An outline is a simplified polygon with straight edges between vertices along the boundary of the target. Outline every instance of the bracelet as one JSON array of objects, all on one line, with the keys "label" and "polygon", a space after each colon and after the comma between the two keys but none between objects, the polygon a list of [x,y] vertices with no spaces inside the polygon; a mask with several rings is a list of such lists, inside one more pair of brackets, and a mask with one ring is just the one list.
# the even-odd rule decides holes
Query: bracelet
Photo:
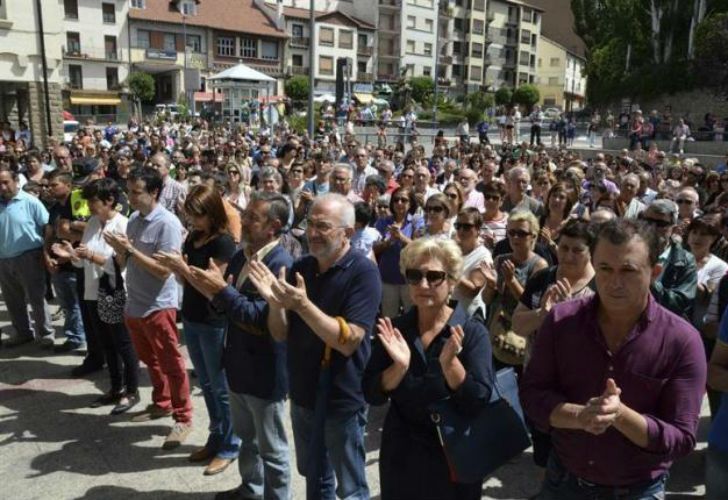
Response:
[{"label": "bracelet", "polygon": [[349,341],[351,331],[349,326],[343,317],[337,316],[336,319],[339,325],[339,334],[338,341],[340,345],[344,345]]}]

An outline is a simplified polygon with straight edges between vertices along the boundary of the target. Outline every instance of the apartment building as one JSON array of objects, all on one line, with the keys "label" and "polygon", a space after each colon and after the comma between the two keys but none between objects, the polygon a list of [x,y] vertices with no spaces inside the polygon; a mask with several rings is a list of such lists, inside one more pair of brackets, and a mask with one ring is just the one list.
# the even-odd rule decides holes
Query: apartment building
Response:
[{"label": "apartment building", "polygon": [[[61,89],[63,62],[62,52],[63,40],[63,4],[56,2],[42,2],[42,11],[38,11],[36,2],[25,0],[0,0],[0,100],[0,121],[8,121],[16,131],[22,121],[27,124],[31,132],[34,145],[38,147],[46,147],[49,134],[62,139],[63,127]],[[39,32],[39,20],[42,13],[45,48],[45,60],[47,67],[48,95],[44,91],[42,56]],[[46,121],[50,113],[50,129]]]},{"label": "apartment building", "polygon": [[486,86],[484,75],[488,65],[486,53],[490,40],[488,36],[488,17],[485,0],[455,0],[450,2],[441,2],[439,8],[439,20],[440,24],[438,45],[440,50],[438,83],[443,87],[450,88],[451,92],[459,94],[476,91]]},{"label": "apartment building", "polygon": [[488,35],[490,42],[486,54],[486,59],[489,63],[486,73],[486,83],[490,89],[495,90],[504,86],[513,88],[526,83],[535,83],[537,71],[537,57],[543,12],[541,8],[515,0],[490,0],[488,6],[488,18],[492,19],[489,26]]},{"label": "apartment building", "polygon": [[586,88],[586,79],[584,72],[586,62],[584,58],[575,54],[560,44],[542,35],[539,45],[537,67],[538,72],[537,83],[541,96],[540,104],[546,107],[556,107],[568,111],[581,109],[584,104]]},{"label": "apartment building", "polygon": [[124,121],[128,108],[128,94],[122,85],[128,76],[129,60],[128,26],[127,17],[129,2],[125,0],[62,0],[63,11],[62,24],[64,32],[62,45],[63,65],[63,96],[64,108],[71,111],[77,120],[93,119],[100,123],[107,121]]},{"label": "apartment building", "polygon": [[177,102],[180,97],[194,95],[196,100],[206,101],[212,98],[206,80],[209,76],[241,62],[277,80],[276,93],[282,94],[286,72],[284,67],[287,36],[283,28],[283,20],[266,11],[253,0],[130,0],[131,67],[152,74],[155,80],[156,102],[163,103]]}]

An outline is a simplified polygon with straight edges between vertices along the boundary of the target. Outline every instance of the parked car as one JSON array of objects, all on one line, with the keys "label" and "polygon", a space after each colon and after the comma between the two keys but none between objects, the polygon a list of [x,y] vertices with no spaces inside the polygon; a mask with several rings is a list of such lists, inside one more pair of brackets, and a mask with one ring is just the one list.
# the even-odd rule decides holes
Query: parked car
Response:
[{"label": "parked car", "polygon": [[561,115],[562,111],[558,108],[552,107],[548,107],[550,108],[545,108],[543,111],[545,118],[550,119],[548,120],[553,120],[557,118]]},{"label": "parked car", "polygon": [[64,143],[69,144],[72,140],[76,136],[80,126],[79,122],[75,120],[63,120],[64,134]]}]

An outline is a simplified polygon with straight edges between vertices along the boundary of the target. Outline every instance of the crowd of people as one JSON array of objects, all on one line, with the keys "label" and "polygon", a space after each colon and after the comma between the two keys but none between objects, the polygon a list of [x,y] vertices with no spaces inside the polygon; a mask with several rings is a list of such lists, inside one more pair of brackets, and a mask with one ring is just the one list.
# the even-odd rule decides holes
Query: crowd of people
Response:
[{"label": "crowd of people", "polygon": [[[570,150],[541,145],[540,130],[532,130],[531,144],[515,142],[511,132],[499,146],[437,136],[431,153],[415,138],[408,144],[367,144],[333,126],[311,137],[282,124],[253,130],[244,125],[213,125],[199,119],[81,129],[69,144],[53,144],[46,150],[31,149],[22,137],[11,137],[0,157],[0,286],[14,332],[2,341],[6,349],[34,342],[60,353],[78,352],[85,355],[72,376],[84,377],[108,368],[108,390],[89,403],[121,415],[139,406],[139,360],[147,367],[153,400],[130,418],[136,422],[172,417],[174,423],[162,446],[172,450],[187,440],[194,424],[188,367],[194,370],[210,423],[207,441],[188,458],[205,465],[205,475],[217,475],[237,460],[241,484],[216,498],[291,498],[291,452],[311,498],[369,499],[364,440],[369,405],[389,404],[381,435],[379,463],[382,499],[480,499],[482,482],[455,482],[430,413],[432,403],[448,397],[462,415],[474,415],[493,400],[498,370],[511,367],[519,374],[520,396],[534,447],[534,461],[546,471],[540,498],[661,498],[672,462],[693,451],[703,397],[707,390],[712,418],[706,469],[708,498],[728,498],[728,318],[728,174],[651,147],[585,159]],[[63,342],[56,342],[48,302],[61,306]],[[293,442],[289,443],[283,424],[292,422]]]}]

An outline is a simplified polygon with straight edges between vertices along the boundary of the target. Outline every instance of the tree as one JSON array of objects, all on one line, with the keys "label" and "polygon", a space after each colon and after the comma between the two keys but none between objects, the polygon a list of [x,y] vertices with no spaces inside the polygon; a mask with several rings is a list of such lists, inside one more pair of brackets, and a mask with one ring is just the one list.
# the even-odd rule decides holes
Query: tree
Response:
[{"label": "tree", "polygon": [[495,100],[496,104],[500,106],[507,105],[511,104],[513,95],[513,93],[511,89],[507,87],[502,87],[496,91],[495,96]]},{"label": "tree", "polygon": [[307,99],[310,92],[309,78],[300,74],[289,79],[288,80],[285,85],[285,94],[294,101],[303,101]]},{"label": "tree", "polygon": [[710,16],[697,26],[695,33],[695,69],[704,85],[717,88],[724,92],[728,87],[728,54],[725,49],[728,45],[728,13],[723,13]]},{"label": "tree", "polygon": [[525,106],[529,112],[534,105],[537,104],[540,99],[540,94],[538,90],[534,85],[528,84],[524,84],[517,88],[513,93],[512,99],[515,104],[519,104]]},{"label": "tree", "polygon": [[411,88],[411,98],[418,103],[424,103],[434,92],[434,82],[432,78],[425,76],[411,78],[409,83]]},{"label": "tree", "polygon": [[[128,76],[127,83],[135,107],[140,106],[140,102],[149,102],[155,97],[155,80],[150,74],[143,72],[133,72]],[[135,114],[141,109],[137,108],[134,112]]]},{"label": "tree", "polygon": [[479,91],[468,95],[466,101],[467,105],[472,109],[476,109],[482,112],[486,109],[493,107],[494,103],[493,95],[482,91]]}]

